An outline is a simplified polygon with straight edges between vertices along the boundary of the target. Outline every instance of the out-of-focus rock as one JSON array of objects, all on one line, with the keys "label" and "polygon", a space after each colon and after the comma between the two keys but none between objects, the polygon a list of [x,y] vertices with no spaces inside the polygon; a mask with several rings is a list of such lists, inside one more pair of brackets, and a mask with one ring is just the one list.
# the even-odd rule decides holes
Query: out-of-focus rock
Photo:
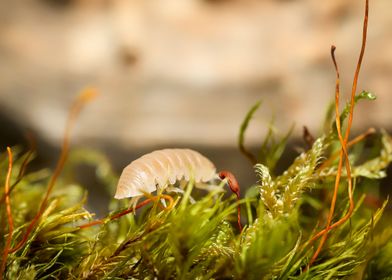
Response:
[{"label": "out-of-focus rock", "polygon": [[[302,1],[250,1],[204,1],[200,0],[136,1],[123,0],[109,1],[28,1],[16,0],[0,2],[0,107],[23,126],[32,128],[48,140],[57,143],[62,134],[69,104],[79,90],[88,84],[97,87],[102,95],[86,109],[79,122],[75,138],[84,143],[93,139],[129,148],[139,146],[156,145],[160,146],[177,144],[228,146],[235,145],[239,126],[248,109],[258,100],[263,100],[263,105],[248,133],[248,144],[259,142],[272,115],[276,115],[276,124],[283,132],[294,122],[298,124],[296,134],[301,134],[301,125],[306,125],[316,134],[324,115],[327,104],[332,100],[334,92],[334,74],[328,51],[332,43],[337,46],[337,56],[342,76],[343,92],[348,95],[360,45],[364,5],[363,1]],[[370,104],[361,104],[356,113],[356,127],[379,126],[390,128],[392,119],[389,109],[392,99],[390,94],[392,69],[392,2],[388,0],[372,1],[368,45],[358,89],[372,90],[380,98]]]}]

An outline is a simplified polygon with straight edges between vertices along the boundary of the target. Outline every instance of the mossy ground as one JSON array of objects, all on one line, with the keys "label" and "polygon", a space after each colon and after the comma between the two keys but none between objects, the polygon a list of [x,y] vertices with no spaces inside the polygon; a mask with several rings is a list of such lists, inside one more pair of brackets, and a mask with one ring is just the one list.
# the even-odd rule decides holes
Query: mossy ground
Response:
[{"label": "mossy ground", "polygon": [[[385,132],[377,133],[357,144],[350,150],[350,159],[355,187],[355,210],[349,221],[331,231],[327,242],[317,260],[310,268],[306,269],[318,241],[308,242],[325,221],[333,189],[333,184],[337,171],[337,159],[330,161],[328,166],[322,165],[339,150],[339,143],[333,125],[333,121],[329,120],[330,130],[313,142],[312,148],[302,151],[286,171],[279,175],[273,174],[276,163],[281,155],[287,139],[272,141],[272,134],[262,146],[262,152],[255,169],[260,181],[249,187],[240,202],[242,210],[242,220],[245,227],[241,234],[236,226],[236,201],[234,197],[224,198],[224,182],[209,191],[195,191],[192,181],[187,184],[184,194],[168,193],[174,199],[174,207],[164,210],[159,199],[140,209],[136,215],[130,214],[114,220],[104,219],[102,224],[84,228],[79,227],[94,220],[93,214],[84,209],[87,194],[83,187],[62,177],[57,181],[42,215],[32,230],[25,244],[17,251],[8,254],[4,274],[4,279],[184,279],[322,279],[348,278],[385,279],[392,274],[390,259],[392,252],[392,229],[382,216],[386,203],[376,196],[380,179],[386,176],[385,170],[392,159],[392,144],[390,136]],[[18,184],[13,187],[10,197],[14,229],[10,248],[15,247],[26,231],[27,226],[37,212],[37,206],[42,199],[51,174],[50,170],[40,170],[23,176]],[[110,163],[98,152],[84,150],[71,152],[65,170],[68,175],[73,166],[83,162],[96,166],[98,178],[106,185],[108,192],[113,193],[118,176],[111,170]],[[337,220],[346,213],[349,203],[347,196],[346,185],[344,178],[341,183],[334,219]],[[11,183],[16,182],[26,155],[15,147]],[[9,232],[4,198],[1,205],[1,247],[4,248]],[[127,201],[112,200],[108,206],[109,218],[127,208]],[[0,163],[2,183],[4,182],[8,163],[7,156],[3,152]],[[244,122],[249,122],[254,109]],[[370,201],[381,203],[380,208]],[[372,196],[365,194],[371,188]]]},{"label": "mossy ground", "polygon": [[[385,131],[368,130],[365,134],[348,141],[355,103],[363,99],[371,100],[375,97],[366,91],[356,96],[356,85],[366,40],[368,5],[367,0],[362,49],[355,76],[351,99],[342,112],[333,117],[333,106],[326,119],[323,133],[314,139],[308,132],[305,138],[308,143],[285,172],[276,175],[276,166],[283,153],[290,134],[279,139],[271,127],[256,156],[244,147],[245,130],[260,104],[256,104],[248,113],[240,129],[239,148],[252,163],[259,180],[245,190],[240,201],[223,195],[225,181],[212,184],[208,191],[197,191],[192,181],[187,182],[183,193],[148,194],[149,204],[139,208],[137,215],[129,214],[129,200],[112,200],[108,206],[108,216],[96,221],[94,215],[85,209],[87,194],[85,188],[59,174],[68,175],[82,161],[95,166],[99,177],[110,193],[114,194],[117,178],[105,156],[93,151],[69,152],[69,133],[82,104],[93,98],[93,91],[85,91],[71,109],[59,161],[54,171],[43,170],[25,173],[25,167],[31,159],[31,152],[25,153],[15,147],[0,155],[0,181],[5,183],[1,191],[0,217],[1,279],[392,279],[392,228],[388,222],[389,213],[384,213],[388,201],[378,194],[380,180],[386,176],[386,169],[392,160],[392,139]],[[241,206],[244,229],[240,232],[236,225],[237,204]],[[332,47],[337,76],[335,106],[339,108],[339,75]],[[168,201],[168,205],[163,204],[161,197]]]}]

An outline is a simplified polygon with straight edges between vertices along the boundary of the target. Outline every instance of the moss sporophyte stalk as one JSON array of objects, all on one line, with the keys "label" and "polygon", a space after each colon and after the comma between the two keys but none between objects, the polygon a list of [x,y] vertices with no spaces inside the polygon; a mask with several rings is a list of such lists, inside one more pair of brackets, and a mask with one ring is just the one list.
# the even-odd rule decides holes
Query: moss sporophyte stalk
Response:
[{"label": "moss sporophyte stalk", "polygon": [[[357,95],[357,84],[366,44],[368,17],[368,1],[366,1],[362,45],[354,77],[350,99],[340,113],[340,74],[335,55],[336,47],[330,49],[336,76],[334,105],[326,118],[323,134],[315,136],[305,129],[303,150],[286,170],[277,174],[276,167],[284,152],[292,130],[280,138],[271,126],[256,155],[245,147],[245,134],[261,103],[254,105],[246,115],[239,131],[239,149],[251,163],[258,179],[253,186],[242,186],[241,192],[236,178],[228,171],[216,172],[211,162],[202,155],[190,150],[170,150],[154,152],[135,162],[130,173],[123,178],[126,184],[133,180],[139,184],[136,189],[129,189],[136,185],[121,185],[119,197],[110,201],[106,217],[98,219],[86,209],[87,191],[69,176],[83,164],[88,164],[96,168],[97,177],[113,197],[120,179],[108,159],[100,152],[84,149],[70,149],[70,134],[81,108],[96,96],[96,90],[87,89],[78,97],[71,108],[64,135],[61,153],[54,171],[42,170],[27,172],[27,166],[34,157],[34,143],[25,154],[20,147],[9,147],[0,157],[0,179],[3,185],[0,195],[0,213],[1,279],[342,279],[389,279],[392,274],[392,228],[388,222],[387,201],[377,194],[381,179],[386,177],[386,169],[392,160],[392,139],[385,131],[372,128],[354,137],[350,137],[355,107],[358,102],[375,100],[375,96],[365,90]],[[226,183],[234,194],[226,194]]]}]

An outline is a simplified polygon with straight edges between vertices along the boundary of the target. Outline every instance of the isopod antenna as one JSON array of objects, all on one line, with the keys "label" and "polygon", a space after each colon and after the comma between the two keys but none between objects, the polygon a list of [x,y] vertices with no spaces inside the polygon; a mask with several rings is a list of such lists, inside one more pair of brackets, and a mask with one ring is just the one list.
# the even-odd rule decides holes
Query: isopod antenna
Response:
[{"label": "isopod antenna", "polygon": [[239,205],[240,195],[240,189],[238,181],[232,173],[228,171],[222,171],[218,173],[219,178],[223,180],[226,179],[227,179],[228,186],[229,186],[231,190],[237,197],[238,204],[237,207],[237,215],[238,227],[240,231],[242,231],[241,218],[240,203]]}]

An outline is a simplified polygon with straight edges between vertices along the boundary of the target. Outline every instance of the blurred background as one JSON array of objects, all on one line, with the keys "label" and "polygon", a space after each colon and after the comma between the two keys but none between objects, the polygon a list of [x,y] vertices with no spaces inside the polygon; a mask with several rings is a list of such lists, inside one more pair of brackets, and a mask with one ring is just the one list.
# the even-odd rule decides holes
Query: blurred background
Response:
[{"label": "blurred background", "polygon": [[[246,144],[254,148],[263,140],[269,122],[274,116],[276,128],[283,134],[295,123],[294,138],[300,143],[304,124],[317,137],[329,102],[333,100],[335,75],[330,57],[330,44],[337,45],[337,57],[341,72],[343,96],[348,97],[361,43],[364,1],[354,0],[240,0],[167,0],[163,1],[143,0],[0,0],[0,99],[1,151],[8,145],[24,142],[24,132],[31,129],[38,140],[39,159],[46,164],[54,162],[57,157],[70,104],[84,86],[94,86],[101,95],[82,112],[73,135],[73,145],[97,149],[107,154],[117,171],[140,155],[158,148],[171,147],[188,147],[199,150],[216,163],[218,169],[229,169],[238,175],[241,184],[248,185],[254,181],[251,165],[241,155],[236,147],[240,124],[249,108],[260,99],[263,103],[247,132]],[[371,1],[370,20],[368,43],[358,90],[369,90],[377,95],[377,101],[361,103],[356,109],[354,134],[362,132],[370,126],[392,129],[391,103],[392,71],[392,1],[388,0]],[[295,153],[295,139],[287,157]]]}]

